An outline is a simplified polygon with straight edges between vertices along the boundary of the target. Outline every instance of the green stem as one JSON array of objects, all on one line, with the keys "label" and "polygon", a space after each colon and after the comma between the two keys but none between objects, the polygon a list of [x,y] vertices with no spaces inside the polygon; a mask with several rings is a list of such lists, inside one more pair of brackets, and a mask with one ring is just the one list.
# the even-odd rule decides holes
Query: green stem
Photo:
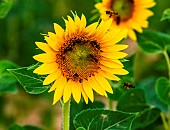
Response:
[{"label": "green stem", "polygon": [[163,52],[163,53],[167,63],[168,70],[169,80],[170,78],[170,62],[168,54],[166,50]]},{"label": "green stem", "polygon": [[163,123],[163,124],[165,128],[165,130],[169,130],[169,126],[166,120],[166,118],[165,113],[161,112],[161,116]]},{"label": "green stem", "polygon": [[108,98],[109,102],[109,110],[113,110],[113,101],[109,99]]},{"label": "green stem", "polygon": [[70,124],[70,100],[68,101],[67,102],[63,104],[62,110],[63,114],[63,130],[69,130]]}]

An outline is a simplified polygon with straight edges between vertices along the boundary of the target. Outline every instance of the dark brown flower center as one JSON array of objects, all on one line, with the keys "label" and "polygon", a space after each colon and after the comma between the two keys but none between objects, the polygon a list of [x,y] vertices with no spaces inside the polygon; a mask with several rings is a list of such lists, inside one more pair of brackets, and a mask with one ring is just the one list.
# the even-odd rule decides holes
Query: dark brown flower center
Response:
[{"label": "dark brown flower center", "polygon": [[60,49],[59,53],[57,55],[57,61],[55,61],[59,64],[59,68],[61,69],[63,76],[74,81],[77,81],[82,82],[83,79],[88,79],[88,77],[92,76],[96,72],[98,71],[99,67],[100,54],[101,50],[100,51],[100,46],[97,42],[97,41],[86,38],[80,37],[79,38],[75,37],[76,38],[72,38],[66,41]]},{"label": "dark brown flower center", "polygon": [[126,21],[131,17],[133,12],[134,0],[113,0],[112,3],[111,11],[112,10],[118,12],[120,20],[120,23],[122,21]]}]

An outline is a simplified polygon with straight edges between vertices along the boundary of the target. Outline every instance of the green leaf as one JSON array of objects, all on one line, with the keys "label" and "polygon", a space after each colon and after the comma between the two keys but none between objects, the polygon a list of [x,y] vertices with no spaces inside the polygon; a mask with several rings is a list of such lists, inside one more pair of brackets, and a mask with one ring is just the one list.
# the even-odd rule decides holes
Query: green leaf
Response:
[{"label": "green leaf", "polygon": [[40,128],[35,126],[29,125],[22,126],[15,124],[13,125],[8,129],[11,130],[44,130]]},{"label": "green leaf", "polygon": [[76,116],[74,120],[74,124],[76,128],[82,127],[86,129],[87,130],[107,130],[111,129],[118,130],[130,130],[131,128],[132,123],[137,114],[138,113],[126,113],[117,111],[113,111],[100,109],[88,109],[83,111]]},{"label": "green leaf", "polygon": [[142,34],[138,34],[137,37],[138,37],[137,40],[138,44],[143,51],[149,53],[161,53],[169,46],[170,40],[170,35],[164,33],[158,32],[151,30],[145,30]]},{"label": "green leaf", "polygon": [[43,129],[36,126],[28,125],[26,125],[24,126],[25,130],[43,130]]},{"label": "green leaf", "polygon": [[0,3],[0,19],[4,18],[8,13],[12,6],[13,2],[13,0],[1,0]]},{"label": "green leaf", "polygon": [[165,9],[162,16],[161,21],[167,20],[170,19],[170,8],[166,9]]},{"label": "green leaf", "polygon": [[31,94],[39,94],[44,92],[50,87],[48,86],[43,86],[43,81],[41,77],[33,73],[32,70],[27,67],[23,67],[21,68],[13,69],[9,69],[8,71],[13,74],[24,88],[26,91],[27,92]]},{"label": "green leaf", "polygon": [[7,69],[12,69],[17,68],[17,65],[9,61],[5,60],[1,60],[0,63],[0,94],[9,93],[16,93],[18,89],[17,88],[16,83],[17,81],[15,77],[13,77],[13,75],[8,72]]},{"label": "green leaf", "polygon": [[105,104],[103,102],[95,100],[92,104],[92,102],[90,102],[87,104],[84,102],[80,102],[78,105],[75,101],[71,101],[71,111],[73,111],[69,114],[71,114],[70,117],[70,129],[73,130],[75,129],[73,124],[73,120],[75,116],[83,110],[84,110],[91,108],[92,109],[97,108],[101,108],[99,109],[103,108],[104,109],[105,108]]},{"label": "green leaf", "polygon": [[170,105],[170,80],[168,80],[168,79],[164,77],[161,77],[157,79],[156,84],[156,92],[161,101],[163,101],[165,104]]},{"label": "green leaf", "polygon": [[87,130],[83,127],[80,127],[75,130]]},{"label": "green leaf", "polygon": [[156,108],[147,108],[149,109],[145,109],[138,114],[138,115],[135,119],[132,125],[132,129],[143,128],[156,121],[160,116],[160,110]]},{"label": "green leaf", "polygon": [[149,106],[146,102],[145,95],[143,91],[144,90],[138,89],[131,89],[127,91],[119,100],[117,106],[117,110],[123,111],[126,112],[138,112],[144,110],[144,109],[149,107]]},{"label": "green leaf", "polygon": [[12,125],[9,129],[10,130],[27,130],[21,126],[20,126],[16,124]]},{"label": "green leaf", "polygon": [[155,85],[156,83],[156,79],[158,78],[151,76],[143,80],[140,80],[142,81],[136,83],[136,86],[144,91],[147,102],[148,103],[153,106],[160,109],[162,111],[166,113],[168,110],[168,108],[166,104],[159,99],[157,94],[156,93]]},{"label": "green leaf", "polygon": [[156,108],[151,108],[147,103],[145,97],[144,91],[140,89],[130,89],[132,90],[128,90],[126,94],[122,96],[118,102],[117,106],[117,110],[123,111],[126,112],[139,112],[138,116],[135,119],[132,125],[133,130],[134,129],[146,127],[148,125],[152,123],[156,120],[157,120],[160,115],[160,110]]}]

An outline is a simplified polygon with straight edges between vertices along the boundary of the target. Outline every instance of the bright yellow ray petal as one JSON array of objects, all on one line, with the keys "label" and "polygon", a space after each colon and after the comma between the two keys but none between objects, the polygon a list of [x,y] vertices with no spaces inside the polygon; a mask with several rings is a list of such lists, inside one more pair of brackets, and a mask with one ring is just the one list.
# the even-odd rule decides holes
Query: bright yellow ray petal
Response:
[{"label": "bright yellow ray petal", "polygon": [[[112,80],[119,81],[120,79],[120,78],[107,71],[105,71],[102,69],[101,71],[100,69],[100,74],[104,77],[110,80]],[[101,66],[101,68],[102,68],[102,67]]]},{"label": "bright yellow ray petal", "polygon": [[55,53],[54,49],[53,51],[52,49],[47,43],[39,42],[35,42],[35,43],[39,49],[40,49],[47,53]]},{"label": "bright yellow ray petal", "polygon": [[92,35],[95,31],[98,24],[98,22],[96,22],[91,24],[85,28],[86,35],[88,36]]},{"label": "bright yellow ray petal", "polygon": [[61,70],[57,69],[55,72],[48,75],[43,82],[43,85],[47,85],[51,83],[57,79],[61,74]]},{"label": "bright yellow ray petal", "polygon": [[58,87],[60,87],[60,86],[65,84],[66,82],[66,78],[61,75],[59,75],[61,76],[57,79],[49,90],[48,92],[50,92],[54,90]]},{"label": "bright yellow ray petal", "polygon": [[108,53],[102,52],[101,55],[107,58],[114,59],[119,59],[123,58],[127,56],[127,53],[121,52],[110,52]]},{"label": "bright yellow ray petal", "polygon": [[73,82],[72,90],[72,94],[74,99],[77,103],[79,103],[81,98],[81,92],[77,82]]},{"label": "bright yellow ray petal", "polygon": [[104,52],[111,52],[120,51],[125,49],[129,46],[124,44],[119,45],[121,44],[113,44],[115,45],[108,47],[104,47],[100,49]]},{"label": "bright yellow ray petal", "polygon": [[89,84],[87,80],[83,80],[83,88],[86,94],[93,103],[94,100],[94,96],[93,91]]},{"label": "bright yellow ray petal", "polygon": [[60,34],[60,35],[64,33],[64,29],[59,25],[56,23],[54,23],[54,29],[56,34]]},{"label": "bright yellow ray petal", "polygon": [[113,94],[113,91],[111,86],[105,78],[99,74],[97,74],[94,76],[96,79],[96,80],[100,86],[108,92]]},{"label": "bright yellow ray petal", "polygon": [[80,88],[80,90],[84,99],[85,103],[88,104],[88,97],[85,92],[83,88],[83,84],[82,83],[78,83],[78,85]]},{"label": "bright yellow ray petal", "polygon": [[72,85],[74,85],[72,80],[70,80],[66,83],[64,91],[63,98],[64,103],[65,103],[70,99],[72,90],[72,87],[75,87]]},{"label": "bright yellow ray petal", "polygon": [[118,64],[115,60],[114,62],[110,60],[101,60],[100,62],[101,64],[110,68],[122,68],[123,66],[123,64],[119,63]]},{"label": "bright yellow ray petal", "polygon": [[102,19],[102,21],[98,27],[97,28],[96,32],[97,32],[95,37],[103,36],[109,29],[112,23],[112,19],[107,20],[105,23]]},{"label": "bright yellow ray petal", "polygon": [[70,16],[66,16],[68,17],[68,21],[69,31],[69,35],[70,37],[73,33],[74,35],[75,29],[75,23],[71,17]]},{"label": "bright yellow ray petal", "polygon": [[40,62],[48,63],[55,62],[56,58],[56,54],[54,53],[42,53],[44,54],[40,54],[33,56],[34,59]]},{"label": "bright yellow ray petal", "polygon": [[95,91],[101,95],[103,95],[107,97],[107,95],[105,91],[98,83],[94,77],[93,75],[92,77],[88,78],[88,82],[92,89],[96,90]]},{"label": "bright yellow ray petal", "polygon": [[40,75],[43,75],[52,73],[56,71],[58,67],[58,64],[54,62],[55,63],[51,63],[47,64],[45,63],[41,65],[32,72]]},{"label": "bright yellow ray petal", "polygon": [[56,40],[52,39],[49,37],[46,36],[44,37],[47,42],[53,50],[58,51],[59,47],[58,48],[59,43],[58,42],[56,38]]},{"label": "bright yellow ray petal", "polygon": [[66,82],[66,77],[65,80],[63,80],[60,84],[56,83],[55,86],[56,84],[55,88],[56,88],[54,95],[53,105],[62,97],[65,86]]},{"label": "bright yellow ray petal", "polygon": [[128,71],[124,69],[112,68],[107,67],[102,65],[102,66],[99,67],[104,71],[106,71],[112,74],[125,75],[129,73]]},{"label": "bright yellow ray petal", "polygon": [[80,27],[79,24],[80,26],[80,19],[76,14],[75,19],[75,29],[76,27],[75,31],[78,33],[80,30],[79,31]]},{"label": "bright yellow ray petal", "polygon": [[83,30],[86,26],[86,19],[84,15],[85,14],[82,14],[81,19],[81,21],[80,25]]},{"label": "bright yellow ray petal", "polygon": [[133,30],[129,29],[128,31],[128,35],[132,40],[136,41],[137,39],[135,32]]}]

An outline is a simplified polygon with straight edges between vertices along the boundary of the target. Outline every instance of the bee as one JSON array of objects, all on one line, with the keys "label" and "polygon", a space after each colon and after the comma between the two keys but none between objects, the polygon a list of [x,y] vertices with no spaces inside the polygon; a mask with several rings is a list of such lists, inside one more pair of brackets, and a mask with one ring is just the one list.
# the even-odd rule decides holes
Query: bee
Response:
[{"label": "bee", "polygon": [[65,55],[68,51],[72,51],[74,49],[70,46],[68,46],[65,50],[64,48],[64,53]]},{"label": "bee", "polygon": [[116,24],[119,25],[120,24],[120,20],[121,20],[120,16],[118,12],[114,11],[107,10],[106,13],[107,14],[109,15],[109,18],[114,17],[116,21]]},{"label": "bee", "polygon": [[123,87],[126,87],[127,91],[128,90],[132,88],[135,88],[134,84],[133,86],[132,83],[125,82]]},{"label": "bee", "polygon": [[93,54],[89,54],[89,56],[96,64],[98,61],[98,60]]},{"label": "bee", "polygon": [[99,51],[100,49],[100,45],[98,45],[96,41],[91,41],[92,45],[98,49]]}]

